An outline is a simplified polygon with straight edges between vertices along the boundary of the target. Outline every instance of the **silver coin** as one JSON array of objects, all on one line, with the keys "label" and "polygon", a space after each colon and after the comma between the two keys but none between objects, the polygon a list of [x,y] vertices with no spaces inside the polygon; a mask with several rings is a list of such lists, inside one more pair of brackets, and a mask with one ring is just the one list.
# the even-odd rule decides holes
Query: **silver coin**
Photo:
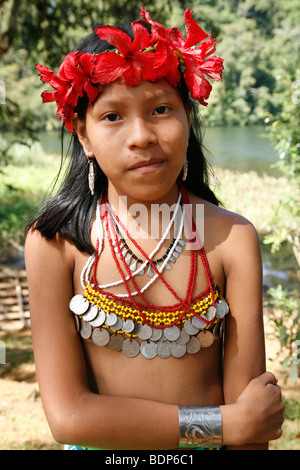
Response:
[{"label": "silver coin", "polygon": [[80,295],[75,295],[71,300],[69,304],[69,307],[71,311],[77,315],[81,315],[85,313],[88,309],[90,305],[87,299],[83,296],[79,294]]},{"label": "silver coin", "polygon": [[112,313],[107,313],[106,316],[105,324],[108,326],[112,326],[116,324],[117,320],[117,315],[115,313],[111,312]]},{"label": "silver coin", "polygon": [[150,338],[148,338],[152,341],[159,341],[161,338],[163,333],[162,329],[154,328],[152,328],[152,334]]},{"label": "silver coin", "polygon": [[122,349],[122,345],[125,340],[125,338],[120,334],[115,334],[111,336],[109,342],[108,341],[108,346],[111,350],[115,351],[119,351]]},{"label": "silver coin", "polygon": [[217,321],[219,322],[214,326],[213,331],[212,331],[215,338],[216,339],[220,338],[219,337],[221,325],[222,322],[221,321]]},{"label": "silver coin", "polygon": [[96,318],[94,320],[89,322],[92,327],[98,327],[102,326],[104,322],[105,322],[106,316],[105,312],[101,309],[102,310],[98,310],[98,314]]},{"label": "silver coin", "polygon": [[193,354],[197,353],[200,349],[201,348],[201,344],[199,338],[196,336],[192,336],[186,345],[186,349],[189,354]]},{"label": "silver coin", "polygon": [[97,317],[98,313],[98,307],[95,305],[90,305],[89,309],[87,311],[82,317],[83,320],[87,321],[91,321],[95,319]]},{"label": "silver coin", "polygon": [[115,324],[110,327],[112,330],[117,331],[121,330],[123,326],[123,320],[119,317],[117,317],[117,320]]},{"label": "silver coin", "polygon": [[183,328],[180,332],[180,335],[179,338],[175,341],[179,344],[187,344],[191,337]]},{"label": "silver coin", "polygon": [[176,342],[171,342],[170,345],[170,351],[173,357],[179,358],[183,356],[186,352],[186,346],[184,343],[183,345]]},{"label": "silver coin", "polygon": [[229,306],[227,302],[224,298],[221,297],[218,301],[218,303],[224,306],[226,313],[226,315],[229,311]]},{"label": "silver coin", "polygon": [[162,333],[160,340],[161,342],[166,341],[166,338],[164,333],[164,329],[163,328]]},{"label": "silver coin", "polygon": [[174,326],[166,328],[165,327],[164,334],[166,339],[170,341],[175,341],[179,338],[180,334],[180,330],[175,324]]},{"label": "silver coin", "polygon": [[[198,317],[194,315],[191,320],[192,324],[195,328],[202,329],[206,327],[207,325],[207,323],[205,321]],[[198,334],[196,333],[195,333],[193,334]]]},{"label": "silver coin", "polygon": [[138,355],[140,350],[140,347],[139,342],[133,339],[126,339],[122,344],[122,350],[124,354],[128,357],[134,357]]},{"label": "silver coin", "polygon": [[82,338],[86,339],[90,338],[90,337],[92,333],[92,328],[90,324],[82,320],[80,330],[80,334],[82,337]]},{"label": "silver coin", "polygon": [[140,327],[138,331],[137,336],[142,340],[147,340],[151,337],[152,333],[152,329],[149,325],[145,324],[144,325],[140,325]]},{"label": "silver coin", "polygon": [[209,331],[205,330],[201,332],[197,335],[197,336],[200,341],[202,347],[208,347],[213,344],[214,340],[214,335]]},{"label": "silver coin", "polygon": [[211,306],[207,309],[206,316],[207,320],[211,321],[215,318],[216,314],[216,308],[217,307]]},{"label": "silver coin", "polygon": [[140,349],[140,351],[143,357],[147,359],[153,359],[157,354],[156,343],[155,343],[151,341],[145,341],[141,344]]},{"label": "silver coin", "polygon": [[142,325],[143,324],[141,324],[137,322],[135,322],[133,331],[130,333],[133,335],[137,335]]},{"label": "silver coin", "polygon": [[221,325],[219,333],[219,338],[221,339],[223,336],[225,328],[225,324],[223,320],[221,323]]},{"label": "silver coin", "polygon": [[97,328],[93,331],[92,335],[92,339],[95,344],[99,346],[103,346],[107,345],[110,339],[110,335],[107,329],[101,328],[103,329]]},{"label": "silver coin", "polygon": [[216,314],[217,318],[224,318],[224,316],[228,313],[229,309],[229,307],[227,303],[223,300],[219,300],[218,302],[217,300],[216,307],[217,311]]},{"label": "silver coin", "polygon": [[80,321],[78,317],[79,316],[74,315],[74,319],[76,331],[78,334],[80,331]]},{"label": "silver coin", "polygon": [[170,357],[171,354],[170,349],[170,342],[166,340],[162,341],[159,341],[157,344],[157,353],[160,358],[166,358]]},{"label": "silver coin", "polygon": [[199,328],[194,326],[191,320],[192,319],[188,319],[184,324],[184,329],[186,332],[187,333],[191,335],[195,335],[200,332],[198,331],[200,330]]},{"label": "silver coin", "polygon": [[130,319],[127,319],[123,321],[123,324],[122,329],[125,333],[129,333],[133,332],[135,327],[135,323]]},{"label": "silver coin", "polygon": [[217,318],[224,318],[225,314],[226,315],[224,306],[218,304],[216,305],[217,309],[217,313],[216,314]]}]

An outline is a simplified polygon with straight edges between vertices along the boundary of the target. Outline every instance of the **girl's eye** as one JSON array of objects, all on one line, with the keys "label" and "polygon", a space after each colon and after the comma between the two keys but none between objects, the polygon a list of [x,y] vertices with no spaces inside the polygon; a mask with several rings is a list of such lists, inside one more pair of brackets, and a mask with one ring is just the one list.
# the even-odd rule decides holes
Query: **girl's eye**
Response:
[{"label": "girl's eye", "polygon": [[109,122],[114,122],[118,120],[119,117],[118,114],[114,113],[111,113],[107,115],[103,118],[106,120],[111,121]]},{"label": "girl's eye", "polygon": [[166,106],[163,105],[159,106],[156,108],[154,113],[160,115],[164,114],[170,109]]}]

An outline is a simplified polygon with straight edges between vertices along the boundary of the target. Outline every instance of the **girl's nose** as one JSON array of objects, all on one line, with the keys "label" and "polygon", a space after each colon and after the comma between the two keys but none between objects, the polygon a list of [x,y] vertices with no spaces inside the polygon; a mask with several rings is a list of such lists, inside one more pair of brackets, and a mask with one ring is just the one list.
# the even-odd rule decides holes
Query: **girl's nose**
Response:
[{"label": "girl's nose", "polygon": [[147,146],[151,146],[156,145],[157,141],[157,136],[152,124],[139,117],[135,117],[128,128],[127,146],[132,150],[139,148],[146,148]]}]

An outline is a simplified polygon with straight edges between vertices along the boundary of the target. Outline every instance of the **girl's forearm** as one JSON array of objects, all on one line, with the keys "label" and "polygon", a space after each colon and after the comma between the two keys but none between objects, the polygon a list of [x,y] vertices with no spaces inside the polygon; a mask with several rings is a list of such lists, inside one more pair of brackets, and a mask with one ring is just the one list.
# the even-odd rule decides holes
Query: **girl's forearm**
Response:
[{"label": "girl's forearm", "polygon": [[[59,443],[70,444],[102,449],[145,449],[177,449],[179,442],[179,419],[178,406],[170,404],[136,398],[122,397],[111,397],[88,393],[82,395],[79,400],[68,409],[62,410],[58,413],[59,421],[50,420],[50,426],[54,437]],[[242,431],[244,425],[243,416],[239,416],[235,405],[225,405],[220,407],[222,417],[223,439],[223,445],[238,446],[245,443]]]},{"label": "girl's forearm", "polygon": [[109,396],[103,396],[86,392],[67,409],[61,410],[55,415],[59,417],[58,421],[49,419],[50,427],[54,437],[59,443],[78,445],[92,448],[105,449],[116,449],[120,450],[129,449],[133,450],[146,449],[174,449],[178,447],[179,433],[178,407],[175,405],[137,398]]}]

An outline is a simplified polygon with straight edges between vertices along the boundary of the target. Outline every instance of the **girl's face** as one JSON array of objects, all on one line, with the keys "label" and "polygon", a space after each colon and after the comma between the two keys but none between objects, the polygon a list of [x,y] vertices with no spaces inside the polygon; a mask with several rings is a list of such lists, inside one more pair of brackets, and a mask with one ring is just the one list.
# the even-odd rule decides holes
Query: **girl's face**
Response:
[{"label": "girl's face", "polygon": [[143,81],[136,87],[127,86],[124,80],[120,79],[105,87],[92,107],[87,108],[85,123],[77,121],[78,136],[84,148],[86,154],[93,154],[108,180],[108,196],[111,201],[119,196],[127,196],[130,200],[147,202],[163,200],[173,202],[177,194],[176,180],[182,168],[186,155],[189,136],[189,116],[177,91],[164,80],[155,83]]}]

